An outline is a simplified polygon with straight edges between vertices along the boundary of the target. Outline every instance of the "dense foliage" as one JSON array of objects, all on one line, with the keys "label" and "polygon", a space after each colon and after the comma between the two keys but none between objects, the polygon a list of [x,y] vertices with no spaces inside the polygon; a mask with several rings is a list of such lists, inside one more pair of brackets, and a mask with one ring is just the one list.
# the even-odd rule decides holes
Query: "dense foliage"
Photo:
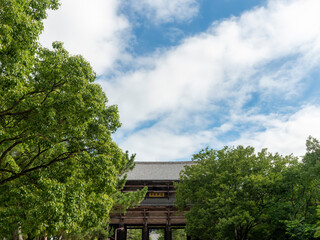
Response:
[{"label": "dense foliage", "polygon": [[315,239],[314,235],[316,228],[317,216],[316,211],[320,195],[319,169],[320,163],[319,153],[320,149],[316,139],[309,138],[307,142],[307,153],[301,162],[293,156],[270,155],[265,149],[258,153],[251,147],[245,147],[239,146],[235,148],[226,147],[220,150],[204,149],[193,157],[194,165],[185,168],[180,176],[181,180],[177,187],[177,205],[183,210],[191,207],[190,211],[186,214],[187,222],[187,234],[204,240],[208,239],[234,239],[238,240],[253,239]]},{"label": "dense foliage", "polygon": [[142,229],[127,229],[127,240],[141,240],[142,238]]},{"label": "dense foliage", "polygon": [[[127,239],[130,240],[141,240],[142,238],[142,229],[127,229]],[[172,239],[175,240],[186,240],[187,238],[186,234],[184,229],[177,229],[173,228],[171,229],[172,233]],[[150,232],[149,234],[149,239],[152,240],[156,239],[159,240],[164,240],[165,238],[165,229],[157,229],[153,231],[154,236],[152,239],[151,234]]]},{"label": "dense foliage", "polygon": [[[187,240],[187,238],[185,230],[183,229],[172,228],[171,230],[172,238],[174,240]],[[159,234],[157,240],[165,240],[165,231],[164,229],[160,229],[155,232],[158,234]]]},{"label": "dense foliage", "polygon": [[142,199],[146,191],[124,194],[119,191],[125,182],[124,173],[133,167],[134,156],[130,157],[113,142],[111,136],[120,126],[117,106],[107,106],[107,99],[100,86],[94,83],[96,76],[89,63],[80,56],[71,56],[63,47],[62,43],[57,42],[53,43],[53,50],[43,48],[37,41],[43,29],[42,21],[46,16],[47,9],[58,9],[58,0],[0,0],[0,221],[0,237],[13,238],[18,234],[32,240],[37,236],[85,237],[97,231],[102,231],[107,224],[110,210],[117,204],[124,209],[137,203]]}]

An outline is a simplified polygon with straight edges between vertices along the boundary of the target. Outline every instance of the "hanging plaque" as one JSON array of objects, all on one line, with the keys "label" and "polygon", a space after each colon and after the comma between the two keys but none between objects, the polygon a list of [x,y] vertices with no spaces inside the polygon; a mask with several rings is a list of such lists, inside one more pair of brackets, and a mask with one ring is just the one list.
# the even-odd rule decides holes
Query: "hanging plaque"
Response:
[{"label": "hanging plaque", "polygon": [[149,192],[148,195],[149,197],[156,198],[165,197],[165,193],[163,192]]}]

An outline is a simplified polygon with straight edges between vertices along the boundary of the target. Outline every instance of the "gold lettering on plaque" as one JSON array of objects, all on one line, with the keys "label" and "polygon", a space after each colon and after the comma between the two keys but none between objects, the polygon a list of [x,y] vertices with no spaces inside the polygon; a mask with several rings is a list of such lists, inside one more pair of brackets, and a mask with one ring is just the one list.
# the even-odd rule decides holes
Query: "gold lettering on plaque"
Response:
[{"label": "gold lettering on plaque", "polygon": [[165,193],[163,192],[151,192],[147,195],[150,197],[165,197]]}]

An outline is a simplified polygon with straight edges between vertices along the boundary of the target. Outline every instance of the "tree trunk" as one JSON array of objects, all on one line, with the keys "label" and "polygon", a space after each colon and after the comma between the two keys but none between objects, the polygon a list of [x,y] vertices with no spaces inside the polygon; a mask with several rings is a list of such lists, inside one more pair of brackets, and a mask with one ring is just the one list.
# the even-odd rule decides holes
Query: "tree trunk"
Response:
[{"label": "tree trunk", "polygon": [[13,232],[12,237],[13,240],[23,240],[23,237],[21,233],[21,227],[17,227],[19,228]]},{"label": "tree trunk", "polygon": [[235,240],[247,240],[248,232],[249,231],[244,230],[241,228],[235,228],[234,237]]}]

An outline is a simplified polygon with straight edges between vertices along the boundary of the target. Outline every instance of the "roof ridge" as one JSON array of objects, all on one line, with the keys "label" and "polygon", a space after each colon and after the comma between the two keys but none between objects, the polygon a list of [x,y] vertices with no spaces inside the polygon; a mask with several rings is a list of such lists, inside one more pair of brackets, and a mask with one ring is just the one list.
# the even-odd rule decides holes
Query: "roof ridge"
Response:
[{"label": "roof ridge", "polygon": [[165,164],[163,163],[168,164],[178,164],[191,163],[194,161],[135,161],[136,164]]}]

